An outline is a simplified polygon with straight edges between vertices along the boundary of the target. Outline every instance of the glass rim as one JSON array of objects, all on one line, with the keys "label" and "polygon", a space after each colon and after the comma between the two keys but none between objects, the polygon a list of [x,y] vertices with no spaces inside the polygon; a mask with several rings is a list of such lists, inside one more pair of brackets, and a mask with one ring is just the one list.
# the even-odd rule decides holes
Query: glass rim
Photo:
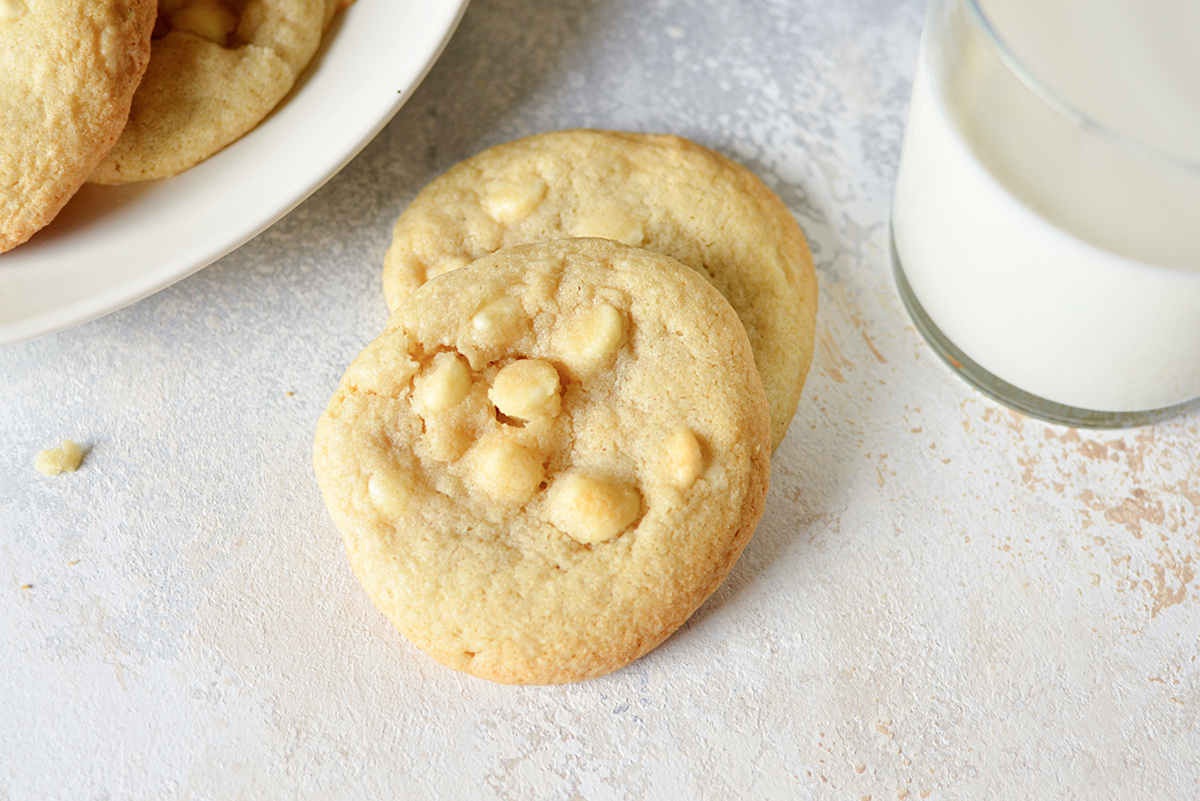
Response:
[{"label": "glass rim", "polygon": [[1183,170],[1191,171],[1200,178],[1200,161],[1192,161],[1166,151],[1149,143],[1130,138],[1114,131],[1081,111],[1050,88],[1017,56],[999,35],[977,0],[961,0],[972,20],[1007,69],[1028,89],[1068,122],[1078,128],[1138,154]]}]

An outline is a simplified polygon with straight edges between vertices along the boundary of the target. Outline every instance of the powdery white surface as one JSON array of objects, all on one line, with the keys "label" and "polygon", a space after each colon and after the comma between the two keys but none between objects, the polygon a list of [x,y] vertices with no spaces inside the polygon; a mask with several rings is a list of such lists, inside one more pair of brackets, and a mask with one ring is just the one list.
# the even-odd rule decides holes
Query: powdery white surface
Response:
[{"label": "powdery white surface", "polygon": [[[442,59],[407,106],[359,158],[282,222],[206,270],[136,305],[78,328],[0,350],[0,798],[813,798],[817,799],[1180,798],[1200,795],[1200,600],[1200,413],[1128,432],[1077,432],[1018,417],[975,394],[938,362],[908,322],[892,284],[885,228],[923,9],[916,0],[608,1],[475,0]],[[726,153],[758,172],[788,203],[812,239],[822,286],[817,355],[800,410],[774,462],[766,517],[730,579],[676,636],[628,669],[581,685],[551,688],[504,688],[444,670],[395,635],[357,587],[308,467],[313,426],[346,365],[381,328],[386,311],[377,275],[396,214],[430,177],[483,147],[531,132],[580,125],[680,133]],[[67,436],[87,448],[80,471],[48,479],[34,469],[36,454]]]}]

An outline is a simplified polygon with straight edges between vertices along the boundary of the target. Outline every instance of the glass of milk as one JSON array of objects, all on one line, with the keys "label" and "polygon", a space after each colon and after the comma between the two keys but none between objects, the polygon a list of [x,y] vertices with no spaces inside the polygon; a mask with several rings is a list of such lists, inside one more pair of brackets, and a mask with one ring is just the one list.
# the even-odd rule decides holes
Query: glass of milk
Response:
[{"label": "glass of milk", "polygon": [[1145,424],[1193,407],[1200,398],[1200,0],[930,0],[893,202],[892,251],[898,289],[915,323],[932,347],[965,379],[1000,402],[1035,417],[1075,426],[1121,427]]}]

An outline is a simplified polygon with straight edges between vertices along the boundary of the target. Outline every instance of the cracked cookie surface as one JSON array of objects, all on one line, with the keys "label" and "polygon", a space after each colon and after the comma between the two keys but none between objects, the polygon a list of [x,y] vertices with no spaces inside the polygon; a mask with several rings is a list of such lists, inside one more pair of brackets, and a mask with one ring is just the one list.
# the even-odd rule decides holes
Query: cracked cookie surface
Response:
[{"label": "cracked cookie surface", "polygon": [[133,95],[147,65],[155,13],[154,0],[0,0],[0,252],[16,247],[51,221],[117,140],[125,124]]},{"label": "cracked cookie surface", "polygon": [[568,130],[535,135],[490,148],[456,165],[425,188],[398,218],[383,270],[384,295],[393,309],[427,279],[504,247],[567,237],[602,237],[672,256],[705,276],[730,302],[747,330],[771,407],[773,448],[781,442],[797,406],[813,353],[817,296],[816,276],[806,238],[783,202],[750,171],[722,155],[680,137],[593,130]]},{"label": "cracked cookie surface", "polygon": [[671,258],[599,239],[579,239],[510,248],[425,283],[393,314],[388,327],[350,366],[316,429],[313,465],[327,505],[344,538],[350,563],[373,601],[403,635],[444,665],[498,682],[548,684],[593,678],[626,665],[664,640],[715,590],[739,556],[762,513],[769,475],[770,439],[767,404],[745,332],[731,307],[710,284]]}]

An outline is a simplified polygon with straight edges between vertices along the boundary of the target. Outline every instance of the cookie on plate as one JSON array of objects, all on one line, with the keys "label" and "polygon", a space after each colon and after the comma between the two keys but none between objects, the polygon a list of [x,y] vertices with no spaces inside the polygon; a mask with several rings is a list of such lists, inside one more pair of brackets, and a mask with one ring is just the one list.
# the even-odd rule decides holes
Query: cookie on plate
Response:
[{"label": "cookie on plate", "polygon": [[813,352],[817,293],[815,273],[806,238],[783,202],[747,169],[719,154],[680,137],[591,130],[570,130],[536,135],[491,148],[453,167],[426,187],[400,216],[384,263],[383,284],[388,304],[393,309],[428,278],[506,246],[574,236],[601,237],[667,254],[702,273],[732,303],[748,333],[771,407],[773,447],[780,444],[797,406]]},{"label": "cookie on plate", "polygon": [[375,604],[405,637],[447,666],[498,682],[546,684],[584,680],[620,668],[664,641],[713,592],[736,561],[762,514],[770,467],[770,433],[765,397],[744,330],[729,304],[703,278],[671,258],[601,239],[578,239],[509,248],[425,283],[393,315],[386,331],[352,363],[317,427],[313,465],[327,506],[343,534],[350,563]]},{"label": "cookie on plate", "polygon": [[323,32],[337,10],[349,3],[333,0],[160,0],[149,67],[133,101],[128,124],[119,141],[90,177],[93,183],[119,184],[162,178],[178,174],[211,156],[258,125],[289,92],[318,49]]},{"label": "cookie on plate", "polygon": [[0,0],[0,253],[17,246],[53,219],[117,139],[126,121],[132,96],[147,65],[156,6],[154,0]]}]

